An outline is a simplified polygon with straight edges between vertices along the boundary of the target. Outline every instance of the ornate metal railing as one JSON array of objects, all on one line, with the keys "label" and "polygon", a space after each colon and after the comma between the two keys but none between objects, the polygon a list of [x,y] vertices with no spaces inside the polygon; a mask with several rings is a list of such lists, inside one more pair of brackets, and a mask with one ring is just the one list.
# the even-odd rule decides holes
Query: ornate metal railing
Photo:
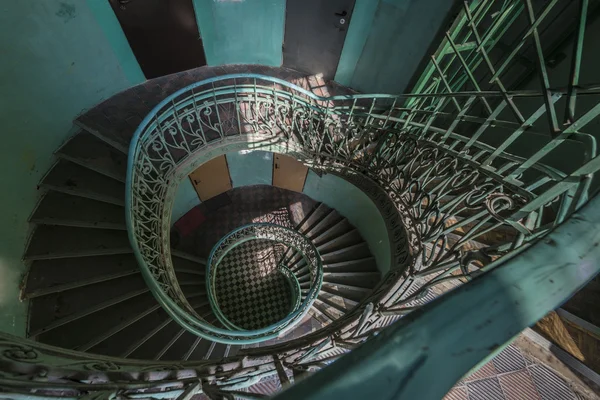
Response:
[{"label": "ornate metal railing", "polygon": [[[237,344],[236,331],[214,332],[195,314],[180,292],[171,265],[169,243],[170,211],[177,183],[204,161],[228,151],[256,148],[291,154],[315,169],[339,174],[365,190],[386,215],[393,251],[390,271],[371,294],[349,313],[322,329],[300,338],[274,346],[243,349],[236,357],[218,362],[152,364],[69,352],[2,335],[0,387],[19,393],[78,395],[88,392],[131,394],[166,391],[165,396],[186,396],[200,389],[214,398],[237,395],[241,388],[273,374],[286,386],[308,371],[319,369],[349,350],[358,352],[282,393],[283,398],[319,399],[377,394],[391,398],[441,398],[451,385],[525,328],[562,303],[600,270],[600,202],[594,177],[600,166],[596,148],[599,86],[594,82],[579,84],[588,1],[580,1],[571,65],[563,83],[548,71],[539,26],[559,2],[551,1],[535,12],[529,0],[479,1],[467,2],[410,95],[359,95],[322,98],[283,81],[256,75],[229,76],[193,84],[164,100],[141,124],[130,151],[127,200],[129,232],[144,274],[155,296],[176,321],[195,334]],[[527,47],[535,63],[539,85],[536,89],[512,90],[521,75],[515,68]],[[565,99],[563,124],[557,105]],[[501,39],[513,41],[508,50],[499,44]],[[438,294],[466,282],[433,302]],[[520,30],[519,18],[529,23]]]},{"label": "ornate metal railing", "polygon": [[[206,269],[206,283],[209,302],[216,316],[227,328],[239,331],[245,331],[248,336],[270,332],[276,332],[280,335],[293,328],[309,311],[319,293],[323,278],[323,267],[318,251],[312,242],[297,231],[274,224],[262,223],[252,223],[238,228],[221,238],[213,248],[207,261]],[[290,312],[285,318],[270,326],[264,327],[253,332],[240,328],[230,321],[220,308],[217,293],[217,273],[219,265],[229,252],[243,243],[257,239],[262,240],[267,240],[298,252],[306,263],[309,273],[309,288],[303,296],[297,277],[285,265],[279,265],[280,273],[287,277],[292,291],[292,304]]]}]

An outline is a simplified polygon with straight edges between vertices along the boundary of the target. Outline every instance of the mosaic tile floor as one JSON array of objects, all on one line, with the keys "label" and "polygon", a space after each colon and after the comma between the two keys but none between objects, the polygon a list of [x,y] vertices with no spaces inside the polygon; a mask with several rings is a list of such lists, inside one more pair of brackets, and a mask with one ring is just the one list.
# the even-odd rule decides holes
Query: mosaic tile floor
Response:
[{"label": "mosaic tile floor", "polygon": [[[556,372],[544,365],[527,357],[515,344],[509,346],[492,360],[475,373],[463,379],[445,396],[443,400],[576,400],[589,398],[578,393]],[[267,395],[273,395],[282,389],[277,377],[273,376],[264,379],[243,391]]]},{"label": "mosaic tile floor", "polygon": [[216,280],[216,295],[219,306],[226,318],[235,325],[244,329],[258,329],[266,327],[279,321],[286,317],[291,310],[292,304],[292,292],[287,278],[279,271],[278,266],[287,247],[269,240],[259,239],[249,241],[237,246],[227,253],[217,267]]},{"label": "mosaic tile floor", "polygon": [[443,400],[575,400],[583,398],[578,395],[559,374],[548,367],[529,358],[514,344],[508,347],[477,371],[459,382],[446,396]]}]

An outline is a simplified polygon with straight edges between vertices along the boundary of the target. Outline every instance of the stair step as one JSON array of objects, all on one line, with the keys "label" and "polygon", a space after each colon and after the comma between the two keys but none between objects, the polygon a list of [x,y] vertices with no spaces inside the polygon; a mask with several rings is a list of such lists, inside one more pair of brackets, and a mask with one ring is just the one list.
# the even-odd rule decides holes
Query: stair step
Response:
[{"label": "stair step", "polygon": [[329,253],[333,251],[344,249],[356,245],[360,244],[364,242],[358,230],[354,229],[338,237],[331,239],[316,247],[320,253]]},{"label": "stair step", "polygon": [[340,313],[344,314],[350,309],[346,305],[343,298],[336,296],[330,294],[325,292],[320,292],[317,298],[320,302],[324,303],[327,306],[335,309]]},{"label": "stair step", "polygon": [[[176,323],[163,311],[164,318],[156,317],[157,321],[148,321],[144,320],[142,321],[143,325],[135,331],[136,334],[140,332],[148,332],[139,338],[127,346],[125,350],[120,353],[119,357],[129,357],[143,346],[147,342],[153,338],[169,325],[175,325]],[[131,358],[138,358],[142,359],[146,357],[134,357]],[[142,329],[147,326],[147,329]]]},{"label": "stair step", "polygon": [[123,207],[108,203],[54,191],[50,191],[43,196],[30,219],[30,222],[39,224],[108,229],[117,229],[126,230],[125,215]]},{"label": "stair step", "polygon": [[325,214],[311,227],[306,231],[305,235],[309,237],[311,240],[318,236],[322,233],[326,232],[330,228],[344,218],[334,210],[329,208]]},{"label": "stair step", "polygon": [[321,291],[343,298],[345,301],[349,300],[357,303],[361,301],[369,292],[364,290],[358,291],[334,285],[326,284],[322,284]]},{"label": "stair step", "polygon": [[317,223],[320,218],[322,218],[323,214],[331,210],[323,203],[319,203],[309,214],[295,229],[304,235],[309,229],[311,227]]},{"label": "stair step", "polygon": [[127,155],[87,132],[81,131],[56,151],[57,156],[75,163],[122,182],[125,182],[127,166]]},{"label": "stair step", "polygon": [[[141,99],[136,93],[143,84],[126,90],[113,96],[84,113],[76,118],[74,123],[88,132],[93,134],[105,142],[126,154],[132,137],[136,129],[155,104],[159,102],[157,95],[162,99],[167,95],[158,85],[161,79],[172,79],[165,77],[161,77],[148,82],[148,85],[158,89],[159,92],[154,94],[155,99],[149,104],[148,93],[145,93]],[[171,92],[172,84],[167,83]]]},{"label": "stair step", "polygon": [[340,310],[339,308],[331,306],[331,305],[319,298],[317,298],[313,304],[316,305],[319,310],[323,312],[326,312],[328,316],[330,316],[334,318],[334,320],[341,318],[346,312],[346,310]]},{"label": "stair step", "polygon": [[206,264],[206,259],[189,253],[184,251],[175,249],[171,249],[171,255],[178,258],[190,261],[197,264],[200,264],[204,271],[204,267]]},{"label": "stair step", "polygon": [[105,256],[61,259],[40,260],[32,261],[23,293],[24,298],[29,299],[74,289],[81,287],[112,280],[139,273],[140,269],[135,258],[132,254],[122,254]]},{"label": "stair step", "polygon": [[352,290],[367,294],[370,293],[374,285],[367,281],[364,282],[360,281],[342,282],[338,282],[343,280],[340,278],[334,279],[337,281],[330,281],[334,278],[329,278],[323,281],[323,285]]},{"label": "stair step", "polygon": [[89,350],[93,353],[117,357],[128,357],[148,340],[169,324],[177,325],[160,306],[159,308],[150,312],[137,321],[121,330],[112,336],[103,340]]},{"label": "stair step", "polygon": [[37,335],[37,339],[41,342],[65,348],[75,349],[80,348],[90,345],[98,338],[99,334],[103,335],[111,332],[116,327],[133,316],[139,315],[143,313],[148,309],[156,306],[156,299],[148,290],[143,293],[124,300],[105,308],[99,310],[60,326]]},{"label": "stair step", "polygon": [[131,253],[132,251],[126,231],[88,228],[79,228],[73,227],[40,225],[35,230],[27,247],[24,258],[27,260],[34,260],[64,258],[76,257]]},{"label": "stair step", "polygon": [[198,337],[189,332],[185,331],[164,353],[159,359],[166,361],[178,361],[182,360],[197,338]]},{"label": "stair step", "polygon": [[[123,356],[127,356],[130,358],[151,360],[155,360],[170,342],[175,342],[175,336],[183,334],[181,326],[168,317],[167,321],[154,322],[157,325],[145,324],[139,328],[133,327],[128,329],[135,329],[135,332],[149,332],[132,343],[127,345],[127,349],[120,354]],[[191,305],[196,308],[204,301],[200,295],[197,299],[190,301]]]},{"label": "stair step", "polygon": [[323,272],[359,272],[363,271],[376,272],[378,271],[376,263],[374,257],[367,257],[365,258],[340,262],[338,263],[329,263],[323,265]]},{"label": "stair step", "polygon": [[311,309],[311,313],[312,311],[313,315],[320,316],[323,321],[324,319],[325,323],[326,324],[330,324],[329,323],[334,321],[337,319],[336,315],[332,314],[327,308],[322,306],[322,305],[315,301],[312,308]]},{"label": "stair step", "polygon": [[324,264],[339,263],[345,261],[347,261],[365,258],[371,256],[368,246],[366,242],[363,242],[358,244],[329,252],[324,252],[320,254]]},{"label": "stair step", "polygon": [[[319,297],[325,302],[331,302],[340,305],[340,307],[347,311],[355,307],[359,302],[355,300],[335,294],[339,291],[329,289],[331,290],[329,291],[320,290]],[[334,293],[329,293],[333,291]]]},{"label": "stair step", "polygon": [[[96,345],[90,348],[89,352],[106,355],[122,357],[129,354],[139,348],[143,343],[156,334],[172,320],[164,310],[158,304],[151,306],[137,314],[133,314],[124,319],[122,323],[113,327],[106,327],[106,330],[91,340],[88,344],[95,341]],[[193,305],[200,301],[200,295],[196,295],[194,298],[190,299],[191,304]],[[85,348],[81,345],[79,349]]]},{"label": "stair step", "polygon": [[113,204],[124,206],[125,192],[125,184],[69,161],[63,160],[59,160],[45,177],[41,180],[40,187],[65,193],[88,198]]},{"label": "stair step", "polygon": [[318,246],[323,244],[335,238],[343,235],[346,233],[355,229],[348,220],[344,218],[321,233],[312,239],[315,245]]},{"label": "stair step", "polygon": [[186,258],[182,258],[178,256],[173,256],[172,259],[173,265],[176,272],[181,273],[192,274],[200,276],[205,276],[206,269],[205,265],[197,262],[191,261]]},{"label": "stair step", "polygon": [[227,346],[226,344],[219,343],[215,343],[214,347],[213,347],[211,352],[207,359],[215,360],[219,360],[223,358],[224,357]]},{"label": "stair step", "polygon": [[333,273],[323,273],[323,282],[325,282],[337,285],[347,285],[355,287],[370,289],[374,288],[380,280],[380,274],[377,272],[337,272]]},{"label": "stair step", "polygon": [[107,281],[62,292],[50,294],[46,296],[35,298],[30,301],[29,335],[35,336],[41,333],[66,324],[122,302],[148,292],[148,288],[140,273],[115,280]]}]

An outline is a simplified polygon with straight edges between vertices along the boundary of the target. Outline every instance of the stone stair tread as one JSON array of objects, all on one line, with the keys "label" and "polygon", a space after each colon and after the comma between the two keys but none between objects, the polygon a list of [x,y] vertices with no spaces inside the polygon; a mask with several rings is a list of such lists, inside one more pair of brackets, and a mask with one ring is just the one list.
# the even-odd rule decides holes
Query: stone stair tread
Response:
[{"label": "stone stair tread", "polygon": [[62,146],[58,149],[56,153],[59,157],[70,161],[122,182],[125,182],[127,167],[127,155],[111,146],[90,133],[84,131],[80,131]]},{"label": "stone stair tread", "polygon": [[[131,336],[135,338],[120,354],[119,357],[141,358],[142,359],[147,357],[137,357],[132,355],[145,345],[149,341],[156,337],[164,329],[168,326],[177,324],[167,315],[167,313],[163,311],[164,317],[161,321],[150,321],[142,320],[139,330],[136,326],[134,333],[136,334]],[[144,332],[144,334],[137,337],[138,332]]]},{"label": "stone stair tread", "polygon": [[24,258],[28,260],[37,260],[98,255],[121,254],[133,252],[126,231],[58,226],[39,225],[33,233],[26,250]]},{"label": "stone stair tread", "polygon": [[[150,306],[138,314],[134,314],[123,321],[128,326],[124,327],[116,326],[112,328],[107,327],[105,331],[98,335],[97,340],[104,339],[88,350],[94,353],[120,357],[127,357],[149,340],[156,335],[170,323],[177,325],[156,301],[154,306]],[[199,294],[189,299],[193,307],[201,302]],[[102,338],[111,333],[110,329],[117,329],[122,328],[118,332],[114,332],[110,337]],[[133,319],[136,319],[131,323],[127,323]]]},{"label": "stone stair tread", "polygon": [[330,208],[329,208],[326,214],[322,216],[322,218],[318,220],[316,224],[309,228],[305,233],[306,236],[312,240],[328,230],[331,227],[335,225],[339,222],[344,219],[338,212]]},{"label": "stone stair tread", "polygon": [[41,199],[30,219],[30,222],[49,225],[62,225],[67,226],[126,230],[125,215],[123,207],[108,203],[78,196],[75,196],[64,193],[51,190]]},{"label": "stone stair tread", "polygon": [[159,359],[162,361],[181,361],[187,352],[193,344],[195,342],[196,336],[189,332],[185,331],[169,348]]},{"label": "stone stair tread", "polygon": [[337,263],[327,263],[323,265],[323,272],[359,272],[363,271],[368,272],[378,272],[376,262],[374,257],[366,257],[366,258],[344,261]]},{"label": "stone stair tread", "polygon": [[341,236],[346,233],[355,229],[353,225],[345,218],[333,225],[312,239],[316,246],[318,246],[329,241],[334,238]]},{"label": "stone stair tread", "polygon": [[[176,323],[169,325],[154,338],[146,343],[147,344],[137,351],[145,353],[144,359],[149,359],[160,360],[173,344],[185,333],[185,329]],[[153,346],[149,348],[145,348],[149,344],[153,344]]]},{"label": "stone stair tread", "polygon": [[350,246],[340,249],[320,254],[324,264],[337,263],[344,261],[348,261],[352,260],[359,259],[371,256],[368,246],[367,242],[363,242],[355,245]]},{"label": "stone stair tread", "polygon": [[326,283],[321,286],[321,291],[338,296],[346,300],[354,301],[355,302],[359,302],[367,295],[366,291],[358,291],[349,289],[335,285]]},{"label": "stone stair tread", "polygon": [[63,321],[79,316],[93,314],[98,308],[134,294],[140,291],[149,291],[141,274],[135,274],[111,281],[106,281],[62,292],[54,293],[41,297],[35,298],[30,301],[30,316],[29,331],[31,336],[59,320]]},{"label": "stone stair tread", "polygon": [[99,334],[103,334],[127,319],[140,314],[151,307],[155,307],[156,301],[154,297],[149,291],[138,296],[133,297],[106,308],[102,309],[61,326],[43,333],[39,335],[39,341],[61,347],[76,349],[87,344],[97,338]]},{"label": "stone stair tread", "polygon": [[151,333],[156,328],[165,322],[171,319],[161,306],[159,308],[143,316],[142,318],[94,346],[89,351],[93,353],[119,357],[125,356],[128,351],[147,335]]},{"label": "stone stair tread", "polygon": [[[138,335],[134,341],[128,341],[127,346],[118,346],[121,350],[120,355],[132,358],[147,359],[156,359],[157,353],[166,350],[160,359],[165,360],[173,359],[168,357],[177,357],[177,354],[184,356],[191,346],[195,340],[195,335],[184,331],[175,321],[167,322],[158,318],[149,318],[147,316],[121,332],[119,337],[123,336],[125,339],[130,335]],[[203,356],[202,349],[208,350],[208,345],[212,342],[202,339],[195,350],[190,355],[190,360],[201,360]],[[196,308],[204,304],[208,306],[208,303],[204,303],[203,296],[197,296],[189,302]],[[119,340],[116,337],[110,341]],[[165,312],[165,318],[169,318]],[[143,336],[139,332],[145,332]],[[182,358],[176,360],[181,362]],[[169,349],[165,349],[169,344]]]},{"label": "stone stair tread", "polygon": [[314,303],[317,308],[321,311],[323,312],[327,312],[328,317],[329,316],[333,316],[335,321],[335,319],[337,319],[341,318],[347,311],[348,310],[341,310],[337,308],[332,306],[326,302],[319,298],[317,298]]},{"label": "stone stair tread", "polygon": [[37,260],[32,262],[23,291],[23,297],[28,298],[38,297],[56,292],[74,289],[80,286],[84,286],[139,273],[139,267],[133,254],[120,254],[95,257],[88,257],[44,260]]},{"label": "stone stair tread", "polygon": [[328,206],[323,203],[319,203],[308,215],[303,222],[296,227],[296,230],[304,234],[320,220],[324,214],[328,213],[330,209]]},{"label": "stone stair tread", "polygon": [[342,235],[332,239],[322,244],[317,246],[320,253],[327,253],[333,251],[339,250],[363,243],[365,243],[363,239],[358,230],[354,229],[347,232]]},{"label": "stone stair tread", "polygon": [[315,301],[312,306],[311,311],[312,312],[314,316],[319,316],[321,321],[326,325],[336,320],[336,315],[330,312],[330,310]]},{"label": "stone stair tread", "polygon": [[324,303],[327,307],[333,308],[342,313],[346,313],[351,307],[348,307],[346,303],[343,298],[330,294],[326,292],[320,292],[317,298],[320,302]]},{"label": "stone stair tread", "polygon": [[171,249],[171,255],[174,257],[192,262],[198,264],[202,265],[202,269],[204,272],[204,267],[206,264],[206,259],[182,250],[175,249]]},{"label": "stone stair tread", "polygon": [[42,180],[40,184],[40,187],[109,203],[123,206],[125,197],[125,186],[123,183],[66,160],[59,160]]}]

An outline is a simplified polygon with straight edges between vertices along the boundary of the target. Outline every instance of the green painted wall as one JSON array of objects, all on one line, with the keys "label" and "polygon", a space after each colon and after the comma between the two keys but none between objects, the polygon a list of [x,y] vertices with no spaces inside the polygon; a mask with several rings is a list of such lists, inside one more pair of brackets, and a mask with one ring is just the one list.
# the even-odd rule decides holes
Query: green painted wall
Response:
[{"label": "green painted wall", "polygon": [[368,245],[371,252],[375,258],[378,268],[383,274],[389,270],[391,250],[384,220],[376,206],[368,196],[350,183],[335,175],[325,174],[320,177],[310,169],[302,192],[313,199],[323,203],[336,210],[350,221],[358,230]]},{"label": "green painted wall", "polygon": [[107,35],[115,26],[116,17],[107,12],[111,9],[107,0],[87,1],[61,0],[26,0],[3,2],[0,15],[0,113],[2,144],[0,148],[0,183],[3,191],[0,197],[0,296],[0,330],[24,336],[26,304],[18,301],[18,289],[25,267],[21,261],[28,229],[27,218],[32,211],[39,195],[35,186],[51,164],[53,151],[69,136],[76,132],[72,125],[72,119],[83,110],[144,79],[131,54],[127,54],[128,45],[122,34]]},{"label": "green painted wall", "polygon": [[[334,175],[326,174],[321,177],[309,170],[303,190],[304,194],[335,209],[352,223],[359,231],[367,243],[376,260],[379,269],[384,273],[389,269],[390,257],[390,248],[385,223],[378,209],[368,196],[348,182]],[[273,153],[264,151],[242,151],[226,154],[231,179],[234,187],[263,184],[272,185]],[[193,188],[184,181],[177,192],[173,212],[173,223],[199,203]]]},{"label": "green painted wall", "polygon": [[193,0],[208,65],[213,66],[225,64],[261,64],[275,66],[280,66],[282,62],[282,47],[284,32],[285,10],[285,0]]},{"label": "green painted wall", "polygon": [[234,189],[236,187],[261,184],[266,185],[272,185],[273,153],[262,151],[241,151],[234,153],[229,153],[226,155],[231,179]]},{"label": "green painted wall", "polygon": [[351,87],[362,92],[381,93],[401,93],[405,91],[419,65],[444,22],[453,5],[454,0],[356,0],[355,6],[335,78],[340,84]]},{"label": "green painted wall", "polygon": [[181,181],[176,192],[171,217],[171,225],[175,224],[180,218],[193,208],[202,203],[201,202],[189,178]]}]

